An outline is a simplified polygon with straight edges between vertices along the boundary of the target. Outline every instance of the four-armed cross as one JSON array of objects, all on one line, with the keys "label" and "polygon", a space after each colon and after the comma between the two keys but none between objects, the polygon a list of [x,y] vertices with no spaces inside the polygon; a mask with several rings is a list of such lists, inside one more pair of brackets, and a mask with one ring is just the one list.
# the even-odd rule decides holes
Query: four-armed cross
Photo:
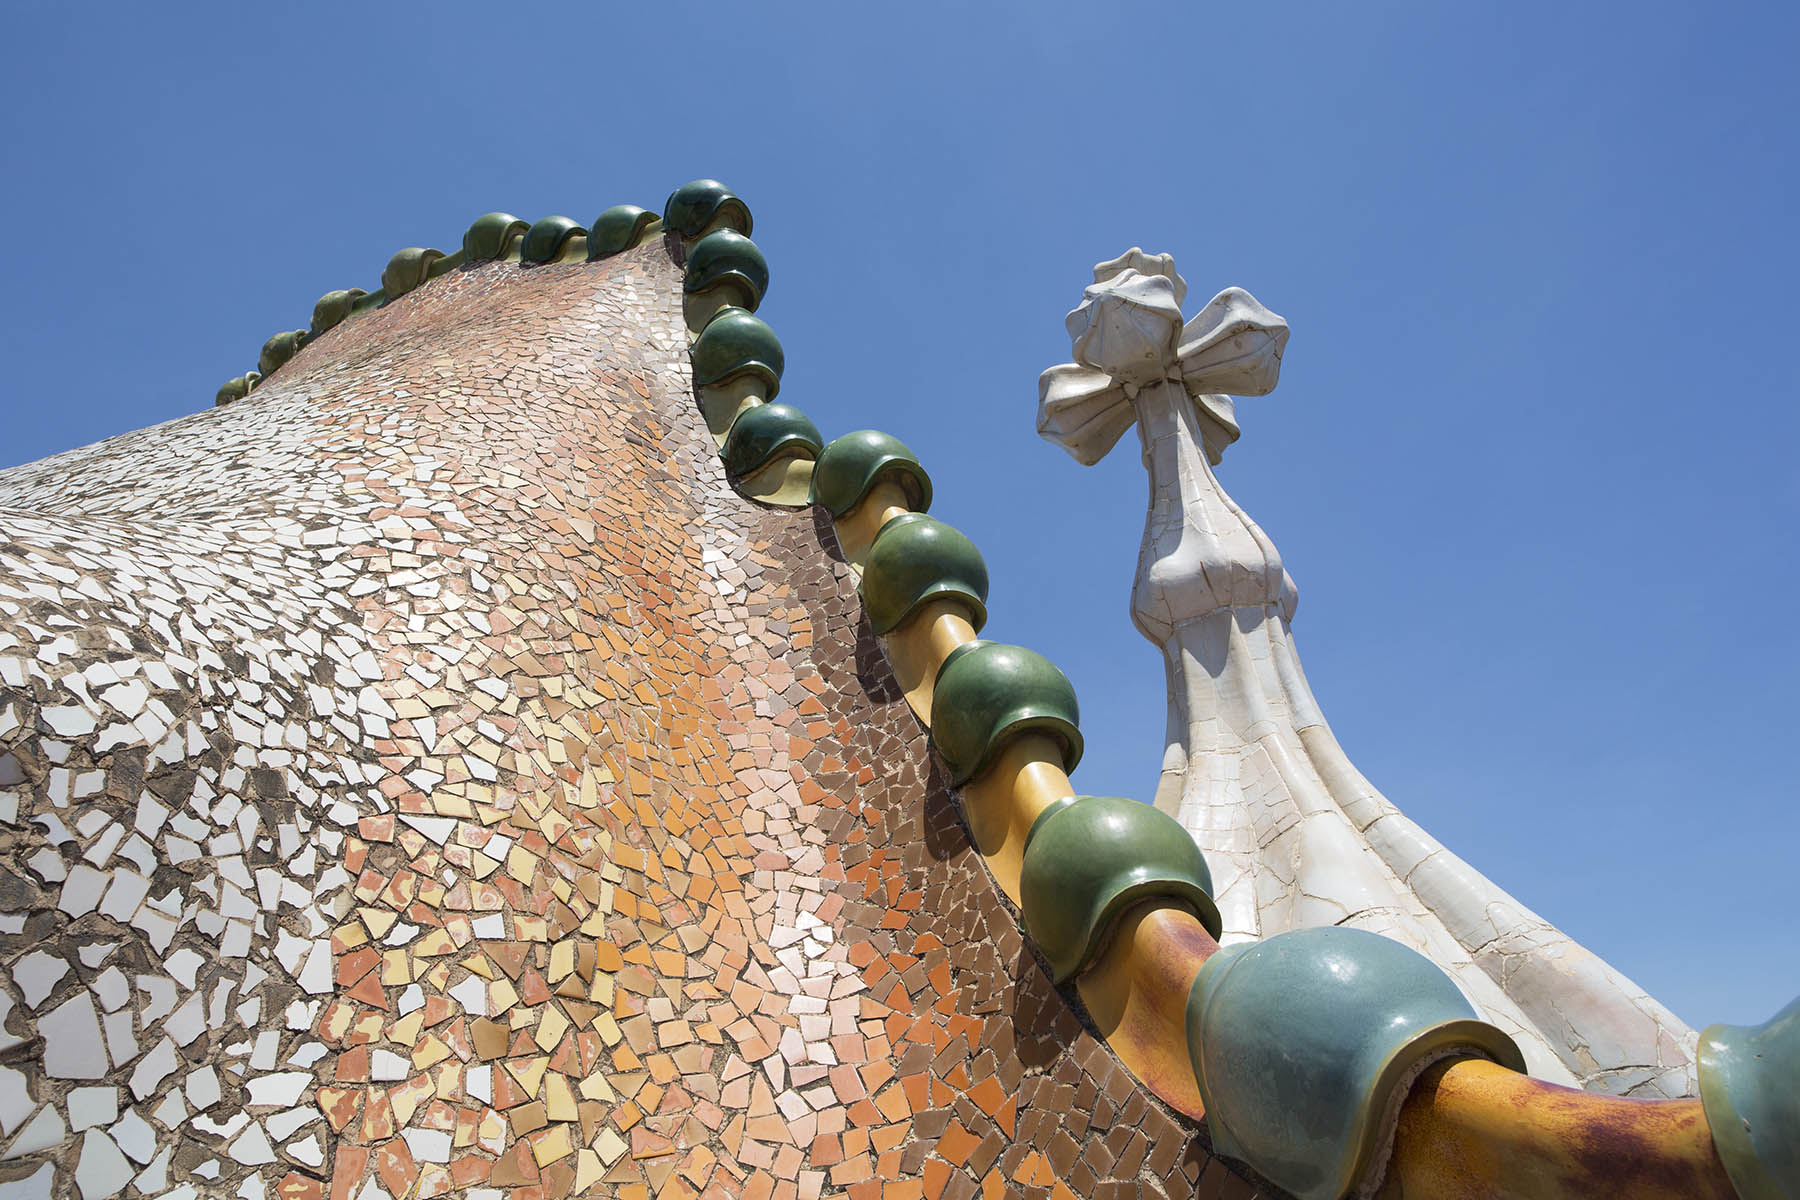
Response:
[{"label": "four-armed cross", "polygon": [[1186,289],[1169,256],[1133,250],[1095,268],[1095,280],[1067,320],[1076,362],[1052,367],[1041,375],[1037,430],[1086,465],[1099,461],[1134,422],[1138,426],[1151,496],[1132,597],[1133,623],[1164,653],[1169,705],[1166,749],[1155,803],[1190,830],[1209,861],[1227,943],[1315,925],[1368,928],[1415,948],[1449,971],[1481,1012],[1516,1038],[1536,1075],[1553,1081],[1638,1097],[1691,1095],[1696,1035],[1666,1008],[1435,841],[1380,794],[1350,762],[1323,718],[1300,666],[1290,630],[1297,594],[1272,541],[1222,488],[1211,470],[1239,434],[1229,393],[1260,396],[1274,389],[1289,331],[1285,322],[1239,288],[1222,291],[1184,325],[1180,308]]}]

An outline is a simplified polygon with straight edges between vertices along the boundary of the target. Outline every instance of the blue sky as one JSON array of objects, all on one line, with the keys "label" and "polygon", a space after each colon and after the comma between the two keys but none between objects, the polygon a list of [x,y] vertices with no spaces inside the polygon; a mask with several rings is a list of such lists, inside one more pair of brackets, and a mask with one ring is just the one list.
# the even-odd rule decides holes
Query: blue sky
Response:
[{"label": "blue sky", "polygon": [[1173,253],[1198,302],[1225,285],[1246,286],[1294,327],[1278,391],[1238,405],[1244,436],[1223,462],[1221,480],[1277,541],[1302,591],[1295,633],[1316,692],[1353,760],[1404,810],[1515,894],[1622,968],[1693,1024],[1761,1021],[1800,991],[1800,940],[1788,914],[1800,828],[1792,769],[1800,419],[1796,417],[1795,14],[1787,6],[1539,4],[681,6],[15,6],[0,93],[9,284],[0,295],[1,466],[203,409],[273,332],[304,325],[321,292],[374,283],[391,252],[412,243],[453,249],[471,218],[490,209],[586,219],[615,202],[655,207],[683,180],[717,175],[748,200],[774,279],[763,311],[788,351],[782,398],[807,409],[828,435],[874,425],[908,440],[934,475],[938,513],[977,540],[994,575],[989,635],[1043,650],[1076,681],[1089,745],[1078,788],[1148,798],[1163,734],[1161,663],[1126,617],[1146,488],[1132,443],[1088,469],[1033,434],[1036,375],[1070,354],[1062,322],[1096,262],[1135,244]]}]

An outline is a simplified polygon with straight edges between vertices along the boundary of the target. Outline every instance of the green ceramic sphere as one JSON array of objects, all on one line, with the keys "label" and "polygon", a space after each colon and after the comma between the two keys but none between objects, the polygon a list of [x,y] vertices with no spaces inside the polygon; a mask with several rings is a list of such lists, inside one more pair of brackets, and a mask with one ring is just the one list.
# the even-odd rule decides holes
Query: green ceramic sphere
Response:
[{"label": "green ceramic sphere", "polygon": [[223,406],[244,398],[252,391],[261,378],[259,373],[253,371],[230,380],[218,390],[215,399],[215,406]]},{"label": "green ceramic sphere", "polygon": [[729,281],[737,283],[751,295],[747,309],[754,311],[767,290],[769,279],[767,264],[761,252],[751,240],[731,230],[716,230],[698,241],[688,255],[684,278],[684,291],[691,293],[702,292]]},{"label": "green ceramic sphere", "polygon": [[815,424],[800,410],[787,404],[771,403],[754,406],[741,413],[731,427],[721,451],[722,458],[729,474],[735,478],[750,474],[779,457],[789,456],[816,457],[820,449],[822,438]]},{"label": "green ceramic sphere", "polygon": [[409,247],[396,253],[383,270],[381,278],[386,299],[391,300],[409,292],[427,280],[434,264],[445,257],[444,252],[431,248]]},{"label": "green ceramic sphere", "polygon": [[1171,817],[1152,806],[1124,798],[1082,796],[1044,812],[1034,824],[1026,841],[1019,892],[1026,928],[1050,964],[1055,982],[1062,983],[1088,967],[1101,951],[1116,919],[1131,905],[1152,897],[1167,897],[1188,905],[1215,939],[1222,926],[1212,895],[1213,885],[1206,862],[1192,835]]},{"label": "green ceramic sphere", "polygon": [[619,253],[636,245],[646,227],[657,220],[656,214],[635,205],[616,205],[604,210],[594,221],[589,229],[587,248],[588,260],[592,261]]},{"label": "green ceramic sphere", "polygon": [[926,603],[941,596],[955,596],[968,610],[971,623],[978,633],[985,623],[989,580],[986,565],[976,547],[964,534],[945,523],[920,513],[907,513],[888,522],[878,534],[866,558],[859,590],[873,632],[882,636],[899,627]]},{"label": "green ceramic sphere", "polygon": [[1023,647],[979,640],[957,647],[945,659],[936,678],[931,706],[930,737],[947,766],[953,786],[960,786],[983,772],[1009,741],[1030,733],[1045,733],[1061,744],[1064,771],[1073,773],[1083,754],[1083,739],[1079,729],[1079,708],[1071,682],[1049,659]]},{"label": "green ceramic sphere", "polygon": [[915,512],[928,512],[932,497],[931,480],[912,451],[896,437],[876,430],[860,430],[835,438],[821,453],[813,476],[814,502],[825,507],[835,517],[841,517],[853,510],[882,478],[895,478],[907,494],[909,507]]},{"label": "green ceramic sphere", "polygon": [[311,334],[316,336],[339,324],[353,312],[355,304],[368,294],[365,290],[359,288],[333,290],[322,296],[315,305],[310,324]]},{"label": "green ceramic sphere", "polygon": [[266,341],[259,354],[258,369],[263,376],[269,375],[290,360],[305,344],[309,336],[307,330],[295,330],[276,334]]},{"label": "green ceramic sphere", "polygon": [[666,227],[686,237],[695,236],[717,217],[723,217],[729,226],[747,237],[753,232],[753,221],[748,207],[728,188],[717,180],[701,179],[684,184],[673,192],[666,202],[663,219]]},{"label": "green ceramic sphere", "polygon": [[533,223],[527,232],[521,248],[521,262],[547,263],[559,256],[570,237],[585,236],[587,229],[567,216],[547,216]]},{"label": "green ceramic sphere", "polygon": [[753,374],[762,380],[766,389],[765,400],[773,400],[778,393],[780,380],[784,367],[784,357],[780,343],[768,325],[743,308],[728,306],[719,310],[709,321],[692,347],[691,354],[695,383],[702,387],[721,385],[745,374]]},{"label": "green ceramic sphere", "polygon": [[524,234],[530,229],[529,223],[509,213],[493,212],[477,218],[465,233],[462,244],[466,263],[499,260],[506,252],[514,238]]},{"label": "green ceramic sphere", "polygon": [[1766,1023],[1752,1027],[1713,1025],[1702,1032],[1697,1054],[1701,1101],[1716,1148],[1738,1195],[1746,1200],[1800,1196],[1800,1002],[1797,998]]},{"label": "green ceramic sphere", "polygon": [[1421,1062],[1458,1053],[1488,1058],[1523,1073],[1524,1061],[1511,1037],[1478,1017],[1448,975],[1415,950],[1366,930],[1331,926],[1283,932],[1258,942],[1230,945],[1206,960],[1190,992],[1186,1016],[1189,1049],[1216,1151],[1244,1162],[1302,1200],[1337,1200],[1359,1185],[1381,1151],[1382,1122],[1391,1098]]}]

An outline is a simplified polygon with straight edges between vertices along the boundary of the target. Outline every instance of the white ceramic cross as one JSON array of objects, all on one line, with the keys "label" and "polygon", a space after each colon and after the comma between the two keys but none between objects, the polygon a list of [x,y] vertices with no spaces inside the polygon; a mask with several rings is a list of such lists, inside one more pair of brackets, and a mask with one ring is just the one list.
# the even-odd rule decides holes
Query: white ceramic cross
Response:
[{"label": "white ceramic cross", "polygon": [[1155,802],[1189,829],[1208,858],[1228,942],[1309,926],[1340,924],[1370,929],[1412,946],[1448,970],[1481,1011],[1517,1039],[1535,1075],[1554,1081],[1635,1096],[1681,1096],[1693,1089],[1695,1033],[1618,972],[1496,886],[1410,821],[1358,772],[1332,734],[1305,679],[1291,633],[1297,594],[1272,541],[1223,489],[1212,470],[1239,431],[1229,393],[1260,396],[1274,389],[1288,335],[1286,323],[1239,288],[1222,291],[1185,325],[1179,308],[1187,290],[1169,257],[1135,249],[1095,268],[1095,281],[1066,320],[1076,362],[1051,367],[1040,378],[1037,430],[1084,464],[1096,463],[1135,423],[1150,479],[1150,501],[1132,597],[1133,622],[1164,654],[1169,703],[1166,749]]}]

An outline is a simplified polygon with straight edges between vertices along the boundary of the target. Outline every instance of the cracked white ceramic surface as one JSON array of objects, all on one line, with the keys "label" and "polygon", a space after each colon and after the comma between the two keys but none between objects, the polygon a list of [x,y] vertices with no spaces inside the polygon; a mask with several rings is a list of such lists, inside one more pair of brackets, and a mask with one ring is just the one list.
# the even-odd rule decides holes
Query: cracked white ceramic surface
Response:
[{"label": "cracked white ceramic surface", "polygon": [[1298,594],[1272,541],[1221,487],[1212,469],[1238,432],[1228,394],[1261,395],[1275,387],[1287,325],[1239,289],[1225,290],[1182,328],[1178,297],[1186,291],[1169,258],[1133,250],[1095,269],[1095,281],[1067,322],[1078,362],[1051,367],[1040,380],[1039,432],[1085,463],[1096,462],[1135,423],[1150,479],[1150,502],[1133,592],[1133,623],[1164,652],[1169,694],[1167,745],[1156,802],[1192,832],[1212,868],[1227,943],[1308,926],[1343,924],[1388,935],[1425,953],[1450,973],[1483,1015],[1517,1039],[1534,1076],[1634,1098],[1694,1095],[1696,1034],[1628,979],[1503,891],[1409,820],[1354,768],[1327,725],[1302,672],[1290,629]]}]

